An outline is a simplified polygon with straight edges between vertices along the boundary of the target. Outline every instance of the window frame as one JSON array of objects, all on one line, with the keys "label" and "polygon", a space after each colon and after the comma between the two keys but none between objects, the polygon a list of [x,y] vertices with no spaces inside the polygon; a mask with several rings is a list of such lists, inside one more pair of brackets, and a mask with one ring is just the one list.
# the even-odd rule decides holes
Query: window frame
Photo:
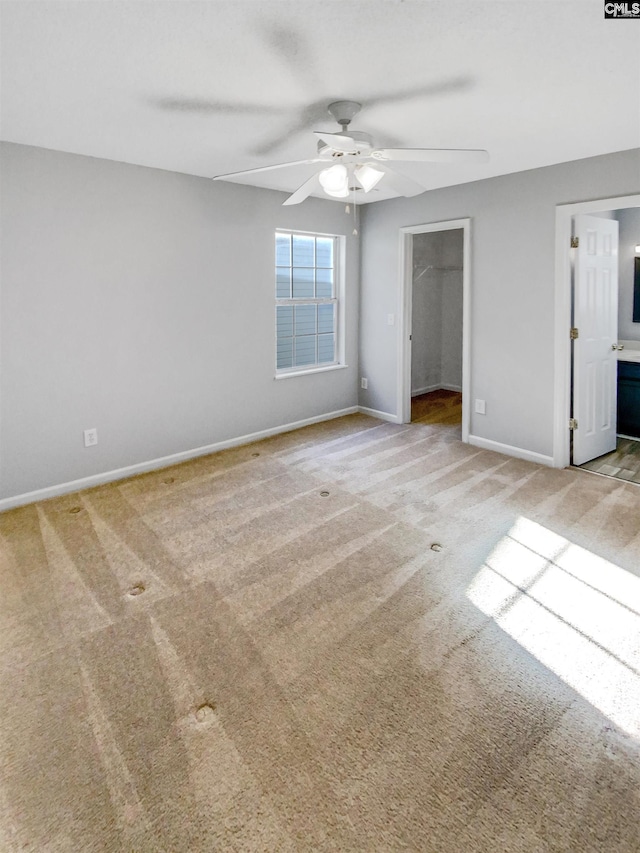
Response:
[{"label": "window frame", "polygon": [[[345,294],[345,249],[346,241],[344,235],[298,230],[300,229],[276,228],[274,235],[274,274],[273,284],[275,293],[274,300],[274,359],[276,380],[309,374],[325,372],[347,367],[344,356],[345,348],[344,298]],[[278,297],[276,276],[277,264],[276,248],[278,235],[332,239],[334,244],[333,249],[333,297],[292,297],[284,298]],[[278,308],[284,306],[316,305],[329,304],[334,305],[334,361],[281,368],[277,367],[278,351],[278,328],[277,324]],[[316,326],[315,338],[317,343],[318,335]],[[314,266],[313,269],[322,269]],[[295,341],[295,333],[292,339]]]}]

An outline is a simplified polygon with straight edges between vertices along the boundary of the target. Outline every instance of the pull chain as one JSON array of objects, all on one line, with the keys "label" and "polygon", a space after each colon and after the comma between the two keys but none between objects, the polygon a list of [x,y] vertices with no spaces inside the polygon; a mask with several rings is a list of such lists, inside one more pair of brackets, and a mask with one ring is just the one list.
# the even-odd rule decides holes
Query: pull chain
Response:
[{"label": "pull chain", "polygon": [[354,223],[354,227],[352,232],[353,236],[358,236],[357,223],[357,215],[356,210],[355,193],[356,189],[355,184],[352,187],[352,200],[350,205],[348,199],[345,208],[345,213],[348,215],[351,211],[351,204],[353,207]]},{"label": "pull chain", "polygon": [[358,235],[357,224],[357,217],[355,197],[355,186],[353,192],[353,204],[354,224],[353,235],[356,236]]}]

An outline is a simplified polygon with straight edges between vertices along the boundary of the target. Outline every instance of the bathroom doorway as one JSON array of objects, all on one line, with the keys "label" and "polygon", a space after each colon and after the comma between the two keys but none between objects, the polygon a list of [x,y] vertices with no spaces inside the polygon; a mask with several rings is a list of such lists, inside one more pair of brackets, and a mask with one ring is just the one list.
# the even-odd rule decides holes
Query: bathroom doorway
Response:
[{"label": "bathroom doorway", "polygon": [[437,423],[459,430],[463,442],[468,440],[468,394],[464,393],[468,377],[468,313],[469,271],[468,262],[469,240],[469,220],[458,220],[403,229],[401,233],[401,249],[403,276],[403,301],[401,341],[404,345],[400,354],[403,422]]},{"label": "bathroom doorway", "polygon": [[[636,250],[640,239],[640,196],[634,195],[559,206],[556,210],[556,361],[556,409],[554,433],[554,465],[561,467],[571,465],[630,482],[640,483],[640,362],[640,323],[634,322],[633,311],[634,274]],[[577,343],[592,336],[597,324],[588,312],[582,312],[582,321],[576,321],[575,300],[575,264],[579,246],[575,246],[578,220],[588,218],[616,220],[619,226],[618,245],[617,329],[614,340],[609,345],[617,362],[609,372],[618,392],[618,401],[613,404],[611,415],[615,441],[607,453],[584,453],[584,444],[576,455],[574,428],[576,420],[578,431],[591,429],[594,409],[592,405],[583,406],[582,416],[575,403],[576,373],[574,335],[578,335]],[[602,314],[602,300],[593,312]],[[584,364],[577,369],[583,369],[583,384],[587,373]],[[590,375],[595,372],[597,365],[589,369]],[[599,273],[592,277],[595,283]]]},{"label": "bathroom doorway", "polygon": [[[574,232],[574,217],[581,215],[598,217],[612,212],[629,211],[637,216],[640,205],[640,195],[636,194],[560,205],[556,206],[556,255],[555,296],[554,349],[554,395],[555,405],[554,418],[553,467],[566,467],[572,465],[572,440],[571,419],[575,416],[573,410],[573,347],[570,330],[575,327],[573,321],[573,264],[576,249],[572,247]],[[630,297],[623,292],[622,278],[631,268],[627,253],[635,254],[635,246],[624,237],[620,228],[619,267],[620,280],[618,341],[629,336],[623,325],[623,318],[633,317]],[[636,324],[631,335],[636,336],[640,324]],[[628,247],[624,250],[623,243]]]},{"label": "bathroom doorway", "polygon": [[640,322],[634,320],[634,280],[636,250],[640,239],[640,207],[606,210],[573,217],[574,263],[572,282],[572,421],[571,461],[574,466],[625,481],[640,483]]}]

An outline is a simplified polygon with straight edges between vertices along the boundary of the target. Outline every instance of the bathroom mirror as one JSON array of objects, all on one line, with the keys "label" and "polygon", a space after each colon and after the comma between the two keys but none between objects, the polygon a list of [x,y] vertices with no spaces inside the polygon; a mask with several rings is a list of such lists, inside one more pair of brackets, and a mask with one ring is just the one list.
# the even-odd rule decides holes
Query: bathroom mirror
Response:
[{"label": "bathroom mirror", "polygon": [[633,316],[632,320],[635,323],[640,323],[640,257],[635,257],[634,280]]}]

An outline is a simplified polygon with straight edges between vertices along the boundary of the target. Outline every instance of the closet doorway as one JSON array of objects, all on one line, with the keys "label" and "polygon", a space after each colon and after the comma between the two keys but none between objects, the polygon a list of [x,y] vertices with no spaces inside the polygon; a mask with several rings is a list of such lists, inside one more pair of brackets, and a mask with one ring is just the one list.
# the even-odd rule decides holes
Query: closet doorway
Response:
[{"label": "closet doorway", "polygon": [[402,391],[403,421],[445,425],[460,430],[462,439],[466,441],[468,436],[468,416],[464,390],[468,372],[466,357],[468,350],[467,334],[468,286],[468,219],[402,230],[404,255],[403,262],[404,329],[405,338]]}]

